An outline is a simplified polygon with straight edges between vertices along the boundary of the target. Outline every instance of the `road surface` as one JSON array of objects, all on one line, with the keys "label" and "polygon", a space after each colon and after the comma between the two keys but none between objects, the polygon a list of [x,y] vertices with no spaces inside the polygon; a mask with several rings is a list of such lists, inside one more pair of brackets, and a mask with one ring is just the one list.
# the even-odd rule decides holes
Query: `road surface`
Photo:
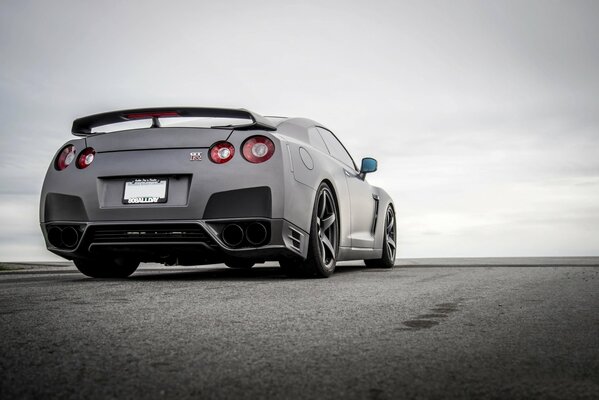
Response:
[{"label": "road surface", "polygon": [[331,279],[307,280],[285,278],[271,264],[248,271],[230,270],[223,266],[194,268],[145,266],[127,280],[95,280],[82,276],[72,267],[31,268],[0,272],[0,398],[271,398],[349,398],[374,399],[423,398],[599,398],[599,258],[584,259],[404,260],[394,270],[370,269],[355,264],[341,267]]}]

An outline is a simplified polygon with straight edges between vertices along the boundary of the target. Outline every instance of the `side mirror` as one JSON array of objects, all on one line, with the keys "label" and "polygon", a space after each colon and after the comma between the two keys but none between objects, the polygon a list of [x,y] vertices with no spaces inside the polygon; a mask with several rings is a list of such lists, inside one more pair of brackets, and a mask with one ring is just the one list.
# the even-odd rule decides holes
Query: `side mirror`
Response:
[{"label": "side mirror", "polygon": [[376,159],[368,157],[364,158],[363,157],[361,164],[360,174],[363,178],[367,173],[375,172],[377,170],[377,166],[378,164]]}]

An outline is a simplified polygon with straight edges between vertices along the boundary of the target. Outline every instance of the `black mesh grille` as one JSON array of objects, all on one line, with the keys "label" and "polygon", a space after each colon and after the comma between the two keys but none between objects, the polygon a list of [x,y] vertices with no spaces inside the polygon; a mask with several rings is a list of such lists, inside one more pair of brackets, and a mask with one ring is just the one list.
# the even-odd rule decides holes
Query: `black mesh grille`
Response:
[{"label": "black mesh grille", "polygon": [[193,224],[175,224],[171,225],[152,225],[106,226],[107,227],[97,226],[93,227],[91,233],[91,243],[117,243],[122,242],[135,243],[174,242],[179,243],[183,242],[190,243],[206,243],[211,245],[215,245],[212,239],[201,226]]}]

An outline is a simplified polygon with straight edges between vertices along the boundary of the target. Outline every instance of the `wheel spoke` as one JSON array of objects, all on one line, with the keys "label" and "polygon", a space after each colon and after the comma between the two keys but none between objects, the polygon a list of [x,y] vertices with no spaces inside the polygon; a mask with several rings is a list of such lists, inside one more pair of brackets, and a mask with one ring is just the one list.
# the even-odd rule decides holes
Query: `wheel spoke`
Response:
[{"label": "wheel spoke", "polygon": [[388,237],[387,240],[388,245],[394,249],[396,248],[396,244],[393,238],[392,237]]},{"label": "wheel spoke", "polygon": [[334,260],[335,258],[335,252],[333,246],[330,241],[329,238],[323,235],[321,241],[321,242],[328,251],[331,259]]},{"label": "wheel spoke", "polygon": [[320,222],[322,222],[321,229],[324,230],[328,229],[335,221],[336,217],[334,213],[325,218]]},{"label": "wheel spoke", "polygon": [[326,265],[326,257],[325,246],[323,241],[321,237],[321,240],[319,241],[319,245],[321,253],[323,263]]},{"label": "wheel spoke", "polygon": [[325,211],[326,207],[326,196],[325,192],[323,192],[320,197],[319,200],[318,208],[318,212],[317,214],[318,218],[322,219],[324,216]]}]

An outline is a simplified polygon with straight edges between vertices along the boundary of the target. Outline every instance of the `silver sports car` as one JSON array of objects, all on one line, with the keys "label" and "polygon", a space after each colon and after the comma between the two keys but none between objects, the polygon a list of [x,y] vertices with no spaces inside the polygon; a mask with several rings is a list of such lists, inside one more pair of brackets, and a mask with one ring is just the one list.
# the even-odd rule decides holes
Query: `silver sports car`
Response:
[{"label": "silver sports car", "polygon": [[101,279],[131,276],[141,262],[157,262],[169,265],[197,265],[223,262],[231,268],[251,268],[256,262],[277,261],[288,275],[327,277],[333,273],[338,260],[364,260],[367,266],[392,268],[396,253],[396,218],[392,200],[384,190],[370,185],[365,179],[367,173],[377,171],[377,161],[364,157],[359,170],[343,145],[331,131],[315,121],[301,118],[264,117],[244,109],[168,107],[119,111],[88,116],[74,121],[71,133],[78,137],[60,148],[47,171],[40,200],[40,222],[48,250],[75,263],[83,274]]}]

